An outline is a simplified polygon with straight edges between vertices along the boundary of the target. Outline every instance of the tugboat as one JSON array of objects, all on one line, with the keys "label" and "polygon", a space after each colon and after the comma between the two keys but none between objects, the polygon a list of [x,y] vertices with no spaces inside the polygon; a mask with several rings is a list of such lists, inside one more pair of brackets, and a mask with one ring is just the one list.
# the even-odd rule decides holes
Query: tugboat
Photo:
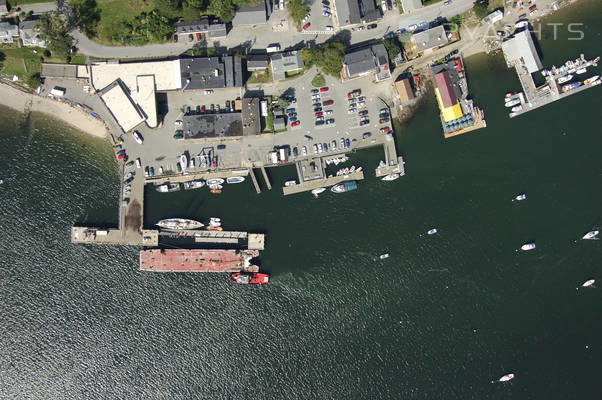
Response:
[{"label": "tugboat", "polygon": [[231,279],[235,282],[239,284],[259,284],[257,285],[266,284],[269,282],[269,275],[261,273],[252,273],[238,272],[231,275]]},{"label": "tugboat", "polygon": [[179,183],[170,183],[172,182],[168,183],[157,186],[156,190],[159,192],[164,193],[179,191],[181,188]]},{"label": "tugboat", "polygon": [[355,181],[348,181],[337,184],[331,187],[331,191],[334,193],[343,193],[349,191],[351,191],[357,189],[357,182]]}]

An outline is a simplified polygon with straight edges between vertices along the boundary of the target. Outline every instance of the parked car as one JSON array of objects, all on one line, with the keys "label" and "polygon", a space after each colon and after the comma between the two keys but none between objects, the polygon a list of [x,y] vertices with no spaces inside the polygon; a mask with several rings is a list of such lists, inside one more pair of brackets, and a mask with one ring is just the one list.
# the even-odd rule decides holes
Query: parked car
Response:
[{"label": "parked car", "polygon": [[299,122],[301,121],[297,120],[291,123],[291,127],[295,127],[299,125],[301,123]]},{"label": "parked car", "polygon": [[205,90],[204,93],[206,95],[210,95],[214,93],[214,91],[212,90]]},{"label": "parked car", "polygon": [[418,25],[416,24],[411,24],[408,28],[408,30],[413,31],[415,31],[418,27]]},{"label": "parked car", "polygon": [[297,114],[295,113],[289,113],[288,116],[290,118],[297,117]]},{"label": "parked car", "polygon": [[173,42],[176,43],[178,43],[178,36],[176,33],[173,38]]},{"label": "parked car", "polygon": [[132,134],[135,140],[138,144],[142,144],[143,143],[143,139],[141,135],[138,131],[134,130]]},{"label": "parked car", "polygon": [[196,33],[196,39],[200,41],[202,38],[201,33]]},{"label": "parked car", "polygon": [[363,120],[365,121],[360,121],[359,125],[362,126],[369,124],[369,121],[367,120]]},{"label": "parked car", "polygon": [[202,106],[198,105],[196,107],[196,114],[200,114],[201,112],[201,107]]},{"label": "parked car", "polygon": [[312,137],[308,135],[304,135],[304,137],[308,142],[312,142],[313,141],[313,137]]},{"label": "parked car", "polygon": [[329,106],[334,104],[334,101],[332,100],[327,100],[323,102],[324,107],[325,106]]},{"label": "parked car", "polygon": [[333,31],[334,29],[334,27],[329,25],[325,27],[325,30],[328,31]]},{"label": "parked car", "polygon": [[292,152],[294,157],[297,157],[298,155],[298,148],[296,147],[294,147]]},{"label": "parked car", "polygon": [[369,30],[377,28],[377,24],[371,24],[367,26],[368,31]]},{"label": "parked car", "polygon": [[311,89],[310,93],[312,94],[316,94],[320,92],[319,91],[318,89]]},{"label": "parked car", "polygon": [[218,150],[222,150],[226,149],[226,145],[224,144],[219,144],[217,147]]},{"label": "parked car", "polygon": [[359,112],[359,115],[362,116],[368,115],[368,110],[363,110]]},{"label": "parked car", "polygon": [[349,114],[356,113],[357,111],[357,109],[355,108],[350,108],[348,111]]},{"label": "parked car", "polygon": [[349,139],[345,139],[345,147],[348,148],[350,147],[350,141]]},{"label": "parked car", "polygon": [[330,14],[330,7],[323,5],[322,7],[322,11],[325,12],[329,12]]},{"label": "parked car", "polygon": [[289,118],[289,122],[292,123],[296,122],[297,120],[297,118],[296,118],[292,117],[294,118]]},{"label": "parked car", "polygon": [[151,166],[149,169],[149,174],[152,178],[155,174],[154,169],[155,168]]},{"label": "parked car", "polygon": [[125,150],[122,150],[116,153],[116,157],[119,159],[124,159],[126,157],[126,153]]},{"label": "parked car", "polygon": [[134,166],[134,161],[130,161],[126,163],[124,167],[126,168],[130,168],[130,167]]},{"label": "parked car", "polygon": [[230,101],[228,100],[226,100],[226,111],[229,112],[230,112]]},{"label": "parked car", "polygon": [[314,112],[318,112],[322,111],[322,108],[320,107],[315,107],[314,110]]},{"label": "parked car", "polygon": [[324,121],[324,117],[322,116],[318,117],[315,119],[318,121]]},{"label": "parked car", "polygon": [[189,34],[188,37],[189,41],[193,41],[194,39],[194,38],[193,34]]},{"label": "parked car", "polygon": [[296,113],[296,109],[294,108],[290,108],[285,111],[288,113]]},{"label": "parked car", "polygon": [[330,89],[327,87],[322,87],[318,90],[320,90],[320,92],[326,92]]},{"label": "parked car", "polygon": [[333,140],[331,146],[333,150],[336,150],[337,148],[337,144],[336,140]]},{"label": "parked car", "polygon": [[302,21],[305,22],[309,20],[311,15],[310,14],[309,12],[303,19]]},{"label": "parked car", "polygon": [[183,139],[184,135],[182,130],[178,130],[178,132],[177,130],[173,136],[174,139]]},{"label": "parked car", "polygon": [[380,129],[380,133],[388,133],[390,131],[390,127],[384,127]]},{"label": "parked car", "polygon": [[379,121],[380,124],[387,123],[390,121],[389,118],[381,118]]},{"label": "parked car", "polygon": [[307,148],[306,146],[302,146],[302,155],[305,156],[307,155]]},{"label": "parked car", "polygon": [[326,112],[325,110],[325,115],[331,115],[333,114],[333,110],[327,110]]},{"label": "parked car", "polygon": [[144,171],[144,176],[147,177],[149,176],[149,167],[147,166],[145,166]]},{"label": "parked car", "polygon": [[322,106],[322,103],[321,102],[317,102],[311,105],[315,108],[318,107],[320,107]]},{"label": "parked car", "polygon": [[316,112],[315,115],[315,117],[319,117],[323,116],[323,112]]},{"label": "parked car", "polygon": [[326,17],[330,18],[331,16],[331,14],[329,12],[325,11],[323,11],[322,14],[325,18]]},{"label": "parked car", "polygon": [[137,158],[135,161],[136,166],[137,168],[141,168],[141,162],[140,158]]},{"label": "parked car", "polygon": [[327,124],[334,124],[335,120],[336,119],[330,118],[332,119],[328,119],[324,122]]},{"label": "parked car", "polygon": [[340,144],[341,148],[344,148],[345,146],[345,138],[340,138]]},{"label": "parked car", "polygon": [[312,100],[316,100],[321,98],[322,97],[318,94],[315,94],[311,96]]},{"label": "parked car", "polygon": [[316,121],[315,124],[315,126],[320,126],[324,124],[324,121]]},{"label": "parked car", "polygon": [[176,120],[175,122],[175,126],[182,126],[183,122],[182,120]]},{"label": "parked car", "polygon": [[128,178],[124,180],[124,184],[127,185],[131,183],[134,179],[134,178],[135,177],[132,176],[128,177]]},{"label": "parked car", "polygon": [[320,143],[317,144],[318,150],[318,151],[320,154],[323,150],[322,144]]},{"label": "parked car", "polygon": [[307,30],[310,26],[312,24],[308,23],[304,25],[302,29],[305,30]]}]

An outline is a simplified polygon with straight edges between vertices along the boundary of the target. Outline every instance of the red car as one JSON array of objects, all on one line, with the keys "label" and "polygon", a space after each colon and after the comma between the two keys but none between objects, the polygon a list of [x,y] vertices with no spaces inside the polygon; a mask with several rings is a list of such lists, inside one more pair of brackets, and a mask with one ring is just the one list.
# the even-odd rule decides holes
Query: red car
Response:
[{"label": "red car", "polygon": [[196,33],[196,36],[197,40],[201,40],[201,33]]},{"label": "red car", "polygon": [[380,129],[380,132],[383,133],[388,133],[390,131],[390,127],[384,127]]},{"label": "red car", "polygon": [[323,116],[323,112],[316,112],[315,115],[315,117],[319,117]]},{"label": "red car", "polygon": [[320,87],[320,92],[326,92],[330,89],[327,87],[322,87],[321,89]]},{"label": "red car", "polygon": [[300,123],[300,121],[293,121],[295,122],[291,123],[291,127],[294,127],[299,125]]},{"label": "red car", "polygon": [[306,23],[308,24],[304,25],[302,29],[305,30],[310,27],[310,23]]},{"label": "red car", "polygon": [[332,100],[328,100],[324,102],[323,105],[327,106],[332,105],[333,105],[334,101]]},{"label": "red car", "polygon": [[121,154],[117,154],[117,158],[120,159],[124,159],[125,161],[126,154],[124,153],[119,153]]}]

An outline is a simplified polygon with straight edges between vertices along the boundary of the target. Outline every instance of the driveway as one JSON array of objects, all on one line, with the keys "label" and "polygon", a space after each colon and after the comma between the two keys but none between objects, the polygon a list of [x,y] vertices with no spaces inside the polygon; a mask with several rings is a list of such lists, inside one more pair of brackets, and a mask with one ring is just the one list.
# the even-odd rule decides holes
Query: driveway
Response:
[{"label": "driveway", "polygon": [[56,2],[51,2],[47,3],[43,3],[23,4],[16,6],[20,7],[23,12],[27,13],[31,11],[35,14],[40,14],[51,11],[56,10],[57,6]]}]

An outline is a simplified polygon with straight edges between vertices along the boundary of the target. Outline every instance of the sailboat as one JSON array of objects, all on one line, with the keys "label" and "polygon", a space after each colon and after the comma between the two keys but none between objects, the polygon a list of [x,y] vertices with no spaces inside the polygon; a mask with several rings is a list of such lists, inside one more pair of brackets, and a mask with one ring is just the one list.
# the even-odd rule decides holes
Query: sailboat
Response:
[{"label": "sailboat", "polygon": [[582,239],[586,240],[590,240],[597,239],[599,232],[598,230],[592,230],[584,235],[582,238]]}]

